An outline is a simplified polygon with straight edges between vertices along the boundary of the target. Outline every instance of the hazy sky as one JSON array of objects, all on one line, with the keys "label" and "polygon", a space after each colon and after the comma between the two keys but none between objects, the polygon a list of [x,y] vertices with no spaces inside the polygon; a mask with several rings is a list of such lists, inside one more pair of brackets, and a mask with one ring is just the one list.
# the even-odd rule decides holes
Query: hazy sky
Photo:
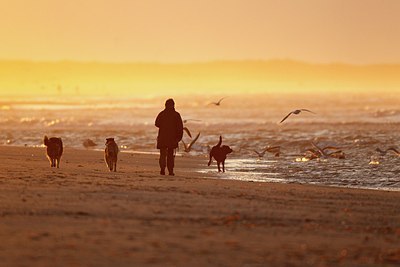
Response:
[{"label": "hazy sky", "polygon": [[69,60],[181,62],[219,60],[287,58],[315,62],[378,63],[400,63],[400,0],[140,0],[0,0],[0,59]]}]

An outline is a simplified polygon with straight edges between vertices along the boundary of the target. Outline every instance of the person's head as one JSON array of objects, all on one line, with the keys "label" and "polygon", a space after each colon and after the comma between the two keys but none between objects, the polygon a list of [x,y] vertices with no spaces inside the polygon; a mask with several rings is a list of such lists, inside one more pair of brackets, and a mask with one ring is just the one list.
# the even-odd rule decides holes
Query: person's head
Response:
[{"label": "person's head", "polygon": [[165,106],[167,108],[174,108],[174,106],[175,104],[173,99],[171,98],[167,100],[166,99]]}]

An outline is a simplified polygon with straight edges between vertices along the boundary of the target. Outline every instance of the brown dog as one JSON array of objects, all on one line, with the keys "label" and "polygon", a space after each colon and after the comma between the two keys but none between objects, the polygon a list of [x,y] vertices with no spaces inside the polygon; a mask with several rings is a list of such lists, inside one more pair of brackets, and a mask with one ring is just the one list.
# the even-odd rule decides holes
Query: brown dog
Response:
[{"label": "brown dog", "polygon": [[213,157],[217,162],[218,168],[218,172],[221,172],[220,165],[222,162],[222,171],[225,172],[225,166],[224,168],[226,158],[229,153],[233,152],[233,151],[230,147],[225,145],[221,146],[222,142],[222,136],[220,136],[219,143],[211,149],[210,154],[210,160],[209,158],[208,166],[210,166]]},{"label": "brown dog", "polygon": [[118,146],[114,140],[114,138],[107,138],[106,141],[105,146],[106,144],[105,153],[105,160],[108,167],[110,171],[112,171],[116,172],[118,156],[118,152],[119,152]]},{"label": "brown dog", "polygon": [[55,167],[59,168],[60,161],[63,151],[63,145],[62,140],[61,138],[53,137],[49,138],[46,136],[44,136],[44,144],[47,148],[47,158],[49,159],[50,165],[51,167]]}]

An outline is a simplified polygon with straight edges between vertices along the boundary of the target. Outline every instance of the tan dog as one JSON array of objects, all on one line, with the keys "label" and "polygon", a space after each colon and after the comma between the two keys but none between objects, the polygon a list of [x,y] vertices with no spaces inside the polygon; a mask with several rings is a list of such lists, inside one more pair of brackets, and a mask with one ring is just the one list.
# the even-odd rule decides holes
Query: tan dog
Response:
[{"label": "tan dog", "polygon": [[221,172],[220,165],[222,162],[222,171],[225,172],[225,166],[224,168],[226,158],[229,153],[233,152],[233,151],[230,147],[225,145],[221,146],[222,142],[222,137],[220,136],[219,142],[216,146],[212,147],[212,148],[209,155],[210,157],[208,164],[208,166],[210,166],[213,157],[217,162],[218,168],[218,172]]},{"label": "tan dog", "polygon": [[53,137],[49,138],[46,136],[44,136],[44,144],[47,148],[46,155],[47,153],[47,158],[49,159],[50,165],[51,167],[55,167],[59,168],[60,161],[63,151],[63,145],[62,140],[61,138]]},{"label": "tan dog", "polygon": [[105,160],[108,167],[110,171],[112,171],[116,172],[118,156],[118,152],[119,152],[118,146],[114,140],[114,138],[107,138],[106,141],[105,146],[106,144],[105,153]]}]

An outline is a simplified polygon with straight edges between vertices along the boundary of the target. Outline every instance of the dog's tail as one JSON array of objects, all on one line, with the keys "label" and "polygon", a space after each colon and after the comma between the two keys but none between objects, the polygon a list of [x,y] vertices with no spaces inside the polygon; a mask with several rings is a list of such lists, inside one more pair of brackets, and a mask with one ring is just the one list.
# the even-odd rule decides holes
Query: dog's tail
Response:
[{"label": "dog's tail", "polygon": [[220,147],[222,143],[222,136],[220,136],[218,144],[215,146]]},{"label": "dog's tail", "polygon": [[44,139],[44,145],[47,146],[48,146],[49,142],[49,140],[47,136],[45,134]]}]

